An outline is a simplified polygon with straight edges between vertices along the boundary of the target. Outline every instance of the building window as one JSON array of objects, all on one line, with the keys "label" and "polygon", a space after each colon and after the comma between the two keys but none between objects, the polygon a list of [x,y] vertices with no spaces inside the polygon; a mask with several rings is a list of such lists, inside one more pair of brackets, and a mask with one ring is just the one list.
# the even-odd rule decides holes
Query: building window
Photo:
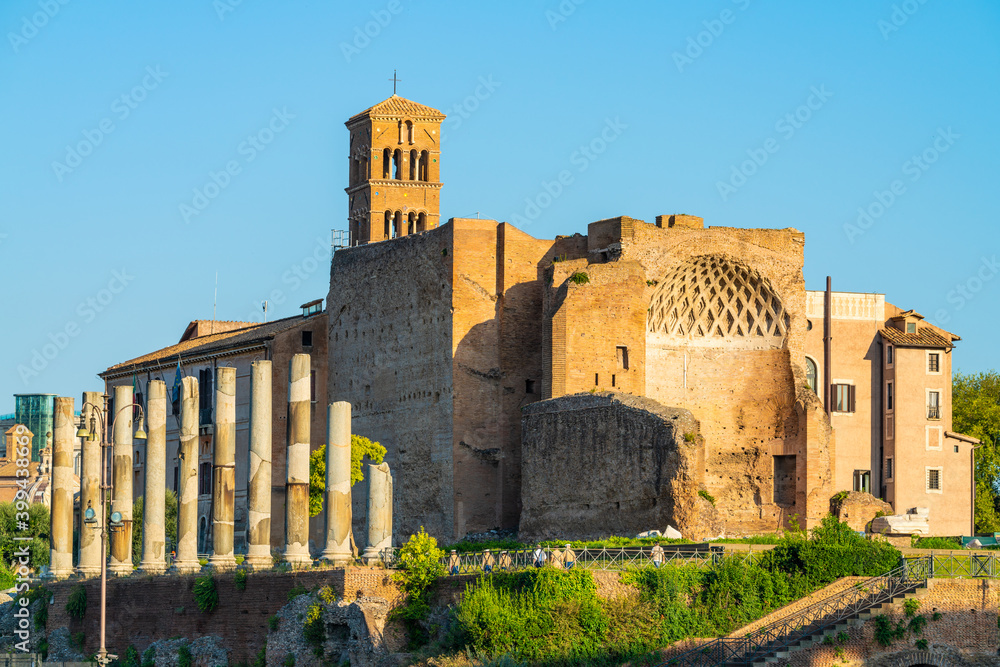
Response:
[{"label": "building window", "polygon": [[316,383],[317,371],[311,369],[310,374],[310,399],[312,403],[316,403],[317,397],[316,399],[317,390]]},{"label": "building window", "polygon": [[536,380],[527,379],[525,382],[525,394],[536,394]]},{"label": "building window", "polygon": [[893,457],[887,457],[885,467],[885,474],[886,480],[892,480],[894,474]]},{"label": "building window", "polygon": [[927,450],[941,450],[943,445],[943,429],[939,426],[931,426],[929,425],[925,427],[925,444]]},{"label": "building window", "polygon": [[869,470],[855,470],[853,478],[853,490],[860,492],[870,492],[870,480],[871,474]]},{"label": "building window", "polygon": [[212,369],[203,369],[199,371],[199,425],[203,426],[212,424],[213,388],[213,384]]},{"label": "building window", "polygon": [[835,412],[842,412],[851,413],[855,412],[855,389],[854,385],[848,384],[833,384],[834,408]]},{"label": "building window", "polygon": [[616,346],[616,357],[619,370],[629,370],[629,358],[627,346]]},{"label": "building window", "polygon": [[891,415],[886,417],[886,439],[890,440],[894,438],[894,419]]},{"label": "building window", "polygon": [[940,353],[933,352],[935,353],[928,353],[928,373],[940,373]]},{"label": "building window", "polygon": [[894,351],[892,345],[888,345],[886,349],[886,362],[887,366],[893,365],[894,361]]},{"label": "building window", "polygon": [[926,488],[926,492],[931,493],[941,493],[943,485],[942,475],[943,471],[941,467],[926,467],[925,470]]},{"label": "building window", "polygon": [[179,466],[174,466],[173,485],[173,490],[176,494],[179,490]]},{"label": "building window", "polygon": [[611,379],[611,385],[612,387],[616,387],[616,375],[612,374]]},{"label": "building window", "polygon": [[907,322],[905,326],[907,334],[915,334],[917,325],[913,322]]},{"label": "building window", "polygon": [[313,335],[313,331],[302,331],[301,333],[302,347],[311,347],[313,343],[312,341]]},{"label": "building window", "polygon": [[199,495],[211,495],[212,489],[212,464],[209,462],[204,462],[200,464],[199,471]]},{"label": "building window", "polygon": [[894,409],[894,388],[892,382],[887,382],[886,399],[886,409],[890,411]]},{"label": "building window", "polygon": [[927,418],[931,420],[937,420],[941,419],[940,392],[938,391],[928,391]]},{"label": "building window", "polygon": [[807,383],[809,387],[814,393],[818,395],[818,376],[817,363],[812,359],[806,356]]},{"label": "building window", "polygon": [[599,374],[597,373],[595,373],[595,386],[598,386],[599,384]]}]

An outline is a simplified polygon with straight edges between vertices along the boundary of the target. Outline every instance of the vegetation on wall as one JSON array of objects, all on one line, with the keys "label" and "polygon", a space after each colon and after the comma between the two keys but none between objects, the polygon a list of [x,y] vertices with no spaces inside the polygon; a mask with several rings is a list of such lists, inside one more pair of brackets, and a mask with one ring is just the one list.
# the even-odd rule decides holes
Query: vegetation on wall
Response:
[{"label": "vegetation on wall", "polygon": [[[30,551],[30,566],[36,569],[49,564],[50,509],[41,503],[28,505],[26,520],[23,511],[17,516],[19,512],[14,502],[2,502],[0,506],[0,563],[6,564],[14,560],[14,552],[26,546]],[[28,526],[23,530],[19,528],[19,521],[23,527],[25,522]],[[4,577],[4,573],[0,570],[0,577]],[[23,540],[28,536],[31,540]]]},{"label": "vegetation on wall", "polygon": [[[366,457],[373,465],[382,463],[387,450],[378,443],[362,436],[352,434],[351,439],[351,486],[364,479],[362,462]],[[309,500],[310,516],[317,516],[322,510],[325,490],[326,462],[326,445],[324,444],[310,454],[310,473]]]},{"label": "vegetation on wall", "polygon": [[208,613],[214,610],[218,606],[219,600],[218,593],[214,579],[211,575],[197,578],[194,585],[194,595],[197,606],[203,612]]},{"label": "vegetation on wall", "polygon": [[87,596],[85,587],[81,584],[77,584],[71,591],[65,608],[69,616],[75,619],[82,620],[85,616],[87,605]]},{"label": "vegetation on wall", "polygon": [[952,383],[952,430],[978,439],[983,443],[975,452],[976,467],[975,471],[976,489],[975,526],[978,533],[1000,532],[1000,373],[996,369],[973,374],[954,373]]},{"label": "vegetation on wall", "polygon": [[398,564],[401,571],[392,576],[399,583],[405,596],[404,604],[393,612],[393,617],[402,620],[407,628],[411,645],[418,646],[424,644],[427,638],[420,623],[431,612],[429,591],[437,579],[445,575],[447,569],[440,561],[445,552],[437,546],[437,539],[427,534],[422,525],[417,534],[412,535],[400,550]]}]

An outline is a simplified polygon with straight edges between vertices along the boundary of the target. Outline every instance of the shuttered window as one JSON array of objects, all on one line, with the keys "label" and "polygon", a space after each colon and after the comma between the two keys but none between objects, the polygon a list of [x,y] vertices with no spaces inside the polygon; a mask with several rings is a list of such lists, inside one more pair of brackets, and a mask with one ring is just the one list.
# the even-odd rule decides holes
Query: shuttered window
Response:
[{"label": "shuttered window", "polygon": [[855,412],[855,386],[848,384],[833,384],[834,411],[838,412]]}]

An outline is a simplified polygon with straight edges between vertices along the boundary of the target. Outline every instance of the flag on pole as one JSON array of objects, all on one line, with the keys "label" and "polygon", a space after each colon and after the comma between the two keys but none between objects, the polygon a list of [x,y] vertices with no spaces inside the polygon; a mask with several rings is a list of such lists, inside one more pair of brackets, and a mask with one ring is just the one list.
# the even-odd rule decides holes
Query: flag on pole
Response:
[{"label": "flag on pole", "polygon": [[182,381],[180,359],[178,355],[178,359],[174,382],[172,389],[172,401],[175,402],[179,401],[180,397],[180,392]]}]

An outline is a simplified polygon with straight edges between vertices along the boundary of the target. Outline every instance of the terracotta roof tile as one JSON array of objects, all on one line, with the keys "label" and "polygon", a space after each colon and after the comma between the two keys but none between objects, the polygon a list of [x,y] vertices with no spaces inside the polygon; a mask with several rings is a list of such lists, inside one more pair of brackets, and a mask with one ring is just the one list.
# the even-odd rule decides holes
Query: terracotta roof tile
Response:
[{"label": "terracotta roof tile", "polygon": [[143,367],[148,364],[157,364],[170,359],[176,360],[179,356],[184,359],[236,346],[266,341],[285,330],[297,325],[306,319],[301,314],[271,322],[251,325],[245,328],[194,338],[112,366],[99,375],[103,377],[106,374],[127,369]]},{"label": "terracotta roof tile", "polygon": [[353,116],[347,121],[348,125],[353,121],[365,117],[388,117],[392,118],[409,117],[441,120],[446,117],[443,113],[435,109],[412,101],[394,94],[393,96]]},{"label": "terracotta roof tile", "polygon": [[905,333],[893,327],[880,328],[880,334],[889,342],[898,347],[937,348],[950,349],[954,347],[952,340],[943,336],[929,326],[918,326],[917,333]]}]

